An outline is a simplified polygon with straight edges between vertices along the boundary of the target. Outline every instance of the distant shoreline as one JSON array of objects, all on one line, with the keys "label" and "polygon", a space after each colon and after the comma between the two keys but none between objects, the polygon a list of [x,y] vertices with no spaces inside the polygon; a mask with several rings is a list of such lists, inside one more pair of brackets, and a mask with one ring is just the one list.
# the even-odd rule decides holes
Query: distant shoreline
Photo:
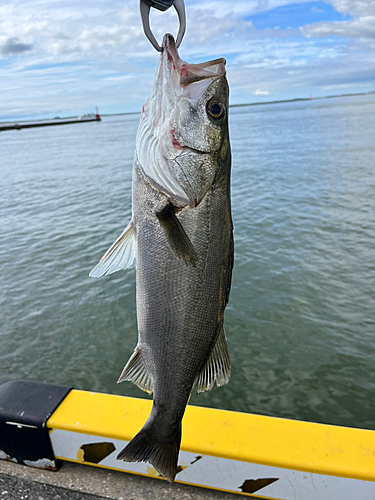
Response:
[{"label": "distant shoreline", "polygon": [[[265,105],[294,102],[303,101],[317,100],[335,98],[344,97],[361,96],[375,94],[375,90],[370,92],[354,93],[332,95],[326,96],[312,97],[302,98],[304,97],[282,100],[271,101],[261,102],[247,103],[237,104],[230,104],[229,108],[242,107]],[[101,116],[120,116],[125,115],[140,114],[140,110],[135,112],[129,112],[101,114]]]},{"label": "distant shoreline", "polygon": [[241,104],[233,104],[228,107],[241,107],[248,106],[263,105],[283,103],[302,101],[318,100],[334,98],[345,97],[368,95],[375,94],[375,91],[371,92],[353,93],[323,96],[304,98],[298,98],[283,100],[272,101],[260,102]]},{"label": "distant shoreline", "polygon": [[[283,103],[289,103],[303,101],[310,101],[326,99],[343,97],[362,96],[375,94],[375,91],[370,91],[368,92],[354,93],[331,95],[327,96],[309,97],[305,98],[303,97],[290,99],[270,101],[261,102],[257,102],[237,104],[233,104],[229,105],[230,108],[243,107],[265,105],[269,105]],[[111,113],[101,113],[100,116],[116,116],[133,115],[140,114],[141,111],[135,111],[131,112]],[[45,121],[48,120],[53,120],[48,118],[43,118],[39,119],[29,119],[17,120],[17,123]],[[75,116],[60,118],[66,120],[76,118],[78,118]],[[0,121],[0,125],[3,123],[10,123],[8,119],[8,121]]]}]

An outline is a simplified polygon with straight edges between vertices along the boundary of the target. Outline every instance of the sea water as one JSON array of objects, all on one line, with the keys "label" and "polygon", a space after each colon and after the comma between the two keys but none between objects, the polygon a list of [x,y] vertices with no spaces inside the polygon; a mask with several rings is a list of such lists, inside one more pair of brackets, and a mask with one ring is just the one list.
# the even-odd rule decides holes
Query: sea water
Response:
[{"label": "sea water", "polygon": [[[204,394],[192,394],[191,404],[304,420],[375,429],[375,95],[230,108],[230,131],[233,160],[232,175],[232,199],[235,245],[235,263],[229,304],[225,316],[225,327],[233,371],[228,385]],[[67,385],[80,389],[141,397],[150,397],[130,383],[115,384],[137,341],[135,301],[135,269],[124,271],[99,279],[88,278],[88,273],[129,222],[131,215],[131,182],[133,155],[139,115],[103,117],[101,122],[3,132],[0,137],[0,383],[20,379]]]}]

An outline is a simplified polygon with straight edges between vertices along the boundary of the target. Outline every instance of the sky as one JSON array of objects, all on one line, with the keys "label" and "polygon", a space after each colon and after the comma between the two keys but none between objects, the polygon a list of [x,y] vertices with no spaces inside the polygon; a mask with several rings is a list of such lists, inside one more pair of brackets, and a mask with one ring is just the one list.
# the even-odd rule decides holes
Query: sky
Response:
[{"label": "sky", "polygon": [[[139,15],[139,0],[0,0],[0,121],[61,116],[75,116],[94,111],[96,105],[103,114],[139,111],[150,93],[159,55],[144,36]],[[375,91],[375,0],[292,1],[288,0],[186,0],[187,30],[179,51],[182,59],[191,64],[225,56],[232,104],[272,101],[304,97]],[[151,8],[151,27],[160,44],[164,33],[178,34],[177,13],[172,8],[164,13]]]}]

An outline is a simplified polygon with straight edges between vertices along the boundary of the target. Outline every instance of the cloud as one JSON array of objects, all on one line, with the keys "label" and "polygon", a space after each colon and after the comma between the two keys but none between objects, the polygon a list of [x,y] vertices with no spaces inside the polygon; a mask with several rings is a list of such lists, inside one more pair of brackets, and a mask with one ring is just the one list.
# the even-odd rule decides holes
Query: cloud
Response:
[{"label": "cloud", "polygon": [[302,34],[308,38],[314,37],[317,38],[333,36],[343,38],[357,38],[367,40],[375,39],[375,16],[367,16],[365,17],[360,17],[349,21],[335,22],[325,22],[315,23],[311,25],[302,27],[301,30]]},{"label": "cloud", "polygon": [[16,4],[10,1],[6,4],[0,7],[0,43],[16,36],[20,39],[26,38],[31,41],[37,53],[58,57],[60,61],[69,57],[78,59],[82,54],[89,55],[102,55],[100,52],[103,48],[103,57],[107,56],[109,50],[122,46],[126,48],[125,52],[132,50],[137,43],[143,41],[143,36],[136,4],[130,8],[122,6],[117,8],[113,1],[114,8],[109,9],[99,1],[89,2],[85,1],[79,3],[67,0],[64,4],[57,1],[28,2],[24,0],[20,0]]},{"label": "cloud", "polygon": [[[99,0],[77,2],[73,0],[67,0],[63,3],[58,0],[46,0],[31,2],[27,0],[18,0],[17,4],[9,1],[0,7],[0,37],[27,37],[39,52],[63,60],[92,56],[105,59],[118,57],[121,52],[122,57],[150,57],[153,51],[143,34],[139,13],[138,2],[133,0],[113,0],[109,5]],[[240,37],[245,40],[249,36],[256,36],[251,22],[245,20],[246,16],[259,12],[290,4],[292,0],[238,0],[234,2],[226,0],[186,0],[187,8],[187,32],[183,48],[189,47],[187,53],[191,54],[191,48],[198,54],[200,44],[216,36],[220,38],[236,37],[237,44]],[[151,8],[151,26],[156,37],[160,42],[165,32],[178,33],[177,13],[172,8],[163,13]],[[292,36],[281,30],[276,30],[281,32],[277,36]],[[269,35],[265,32],[257,35],[264,37]]]},{"label": "cloud", "polygon": [[187,0],[187,3],[190,9],[200,9],[216,13],[217,17],[226,17],[229,15],[234,15],[238,18],[244,18],[244,17],[262,12],[266,12],[275,9],[293,4],[311,3],[311,0],[301,0],[297,1],[289,0],[239,0],[233,1],[229,0]]},{"label": "cloud", "polygon": [[0,54],[4,56],[7,56],[20,54],[31,50],[33,46],[30,44],[20,43],[18,39],[18,38],[13,37],[8,39],[4,42],[0,44]]},{"label": "cloud", "polygon": [[345,14],[349,14],[352,16],[360,17],[373,16],[375,15],[375,3],[371,0],[327,0],[327,4],[328,3],[333,6],[336,11]]},{"label": "cloud", "polygon": [[325,12],[325,10],[317,8],[316,6],[315,6],[311,8],[311,12],[315,14],[320,14]]},{"label": "cloud", "polygon": [[[138,111],[149,94],[159,56],[143,35],[137,0],[79,0],[3,0],[0,4],[0,57],[0,66],[2,86],[2,117],[79,114],[91,111],[93,106],[99,105],[101,112]],[[307,95],[323,95],[329,88],[345,86],[353,91],[371,90],[375,85],[369,69],[374,59],[374,20],[365,18],[373,16],[375,2],[367,0],[328,0],[335,10],[352,18],[341,21],[327,22],[324,12],[320,14],[323,22],[310,24],[317,17],[312,13],[307,17],[314,5],[311,0],[201,0],[185,0],[187,11],[187,32],[180,49],[181,58],[189,62],[199,62],[220,57],[226,57],[232,103],[250,102],[261,96],[275,100]],[[249,19],[251,15],[282,8],[287,11],[289,5],[293,11],[303,12],[307,23],[300,29],[298,24],[294,29],[256,29]],[[152,8],[151,15],[151,26],[156,37],[160,42],[165,32],[178,33],[178,20],[174,8],[162,13]],[[315,6],[321,10],[323,3],[319,2]],[[327,12],[332,10],[327,4]]]},{"label": "cloud", "polygon": [[372,0],[330,0],[329,2],[336,11],[346,15],[348,14],[353,18],[347,21],[321,22],[301,27],[302,34],[308,38],[313,37],[318,38],[331,36],[345,38],[356,38],[366,40],[371,40],[375,39],[375,2]]}]

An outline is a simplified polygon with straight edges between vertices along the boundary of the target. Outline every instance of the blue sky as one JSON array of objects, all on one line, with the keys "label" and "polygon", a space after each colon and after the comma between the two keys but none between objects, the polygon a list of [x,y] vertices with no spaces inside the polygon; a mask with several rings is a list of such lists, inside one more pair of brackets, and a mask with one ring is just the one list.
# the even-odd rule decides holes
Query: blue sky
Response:
[{"label": "blue sky", "polygon": [[263,30],[268,28],[285,30],[286,29],[298,29],[302,26],[313,23],[339,21],[351,19],[348,13],[343,14],[337,11],[329,4],[322,2],[307,2],[305,3],[292,3],[254,14],[247,17],[252,23],[255,29],[259,30]]},{"label": "blue sky", "polygon": [[[159,55],[143,36],[136,0],[3,0],[0,4],[0,121],[81,114],[94,111],[96,105],[102,113],[139,111],[149,94]],[[180,49],[181,58],[189,62],[200,62],[219,57],[226,57],[232,104],[368,91],[375,90],[375,1],[369,0],[290,1],[282,0],[185,0],[187,12],[187,32]],[[177,14],[171,9],[164,13],[153,10],[151,17],[152,28],[159,42],[165,32],[177,33]]]}]

